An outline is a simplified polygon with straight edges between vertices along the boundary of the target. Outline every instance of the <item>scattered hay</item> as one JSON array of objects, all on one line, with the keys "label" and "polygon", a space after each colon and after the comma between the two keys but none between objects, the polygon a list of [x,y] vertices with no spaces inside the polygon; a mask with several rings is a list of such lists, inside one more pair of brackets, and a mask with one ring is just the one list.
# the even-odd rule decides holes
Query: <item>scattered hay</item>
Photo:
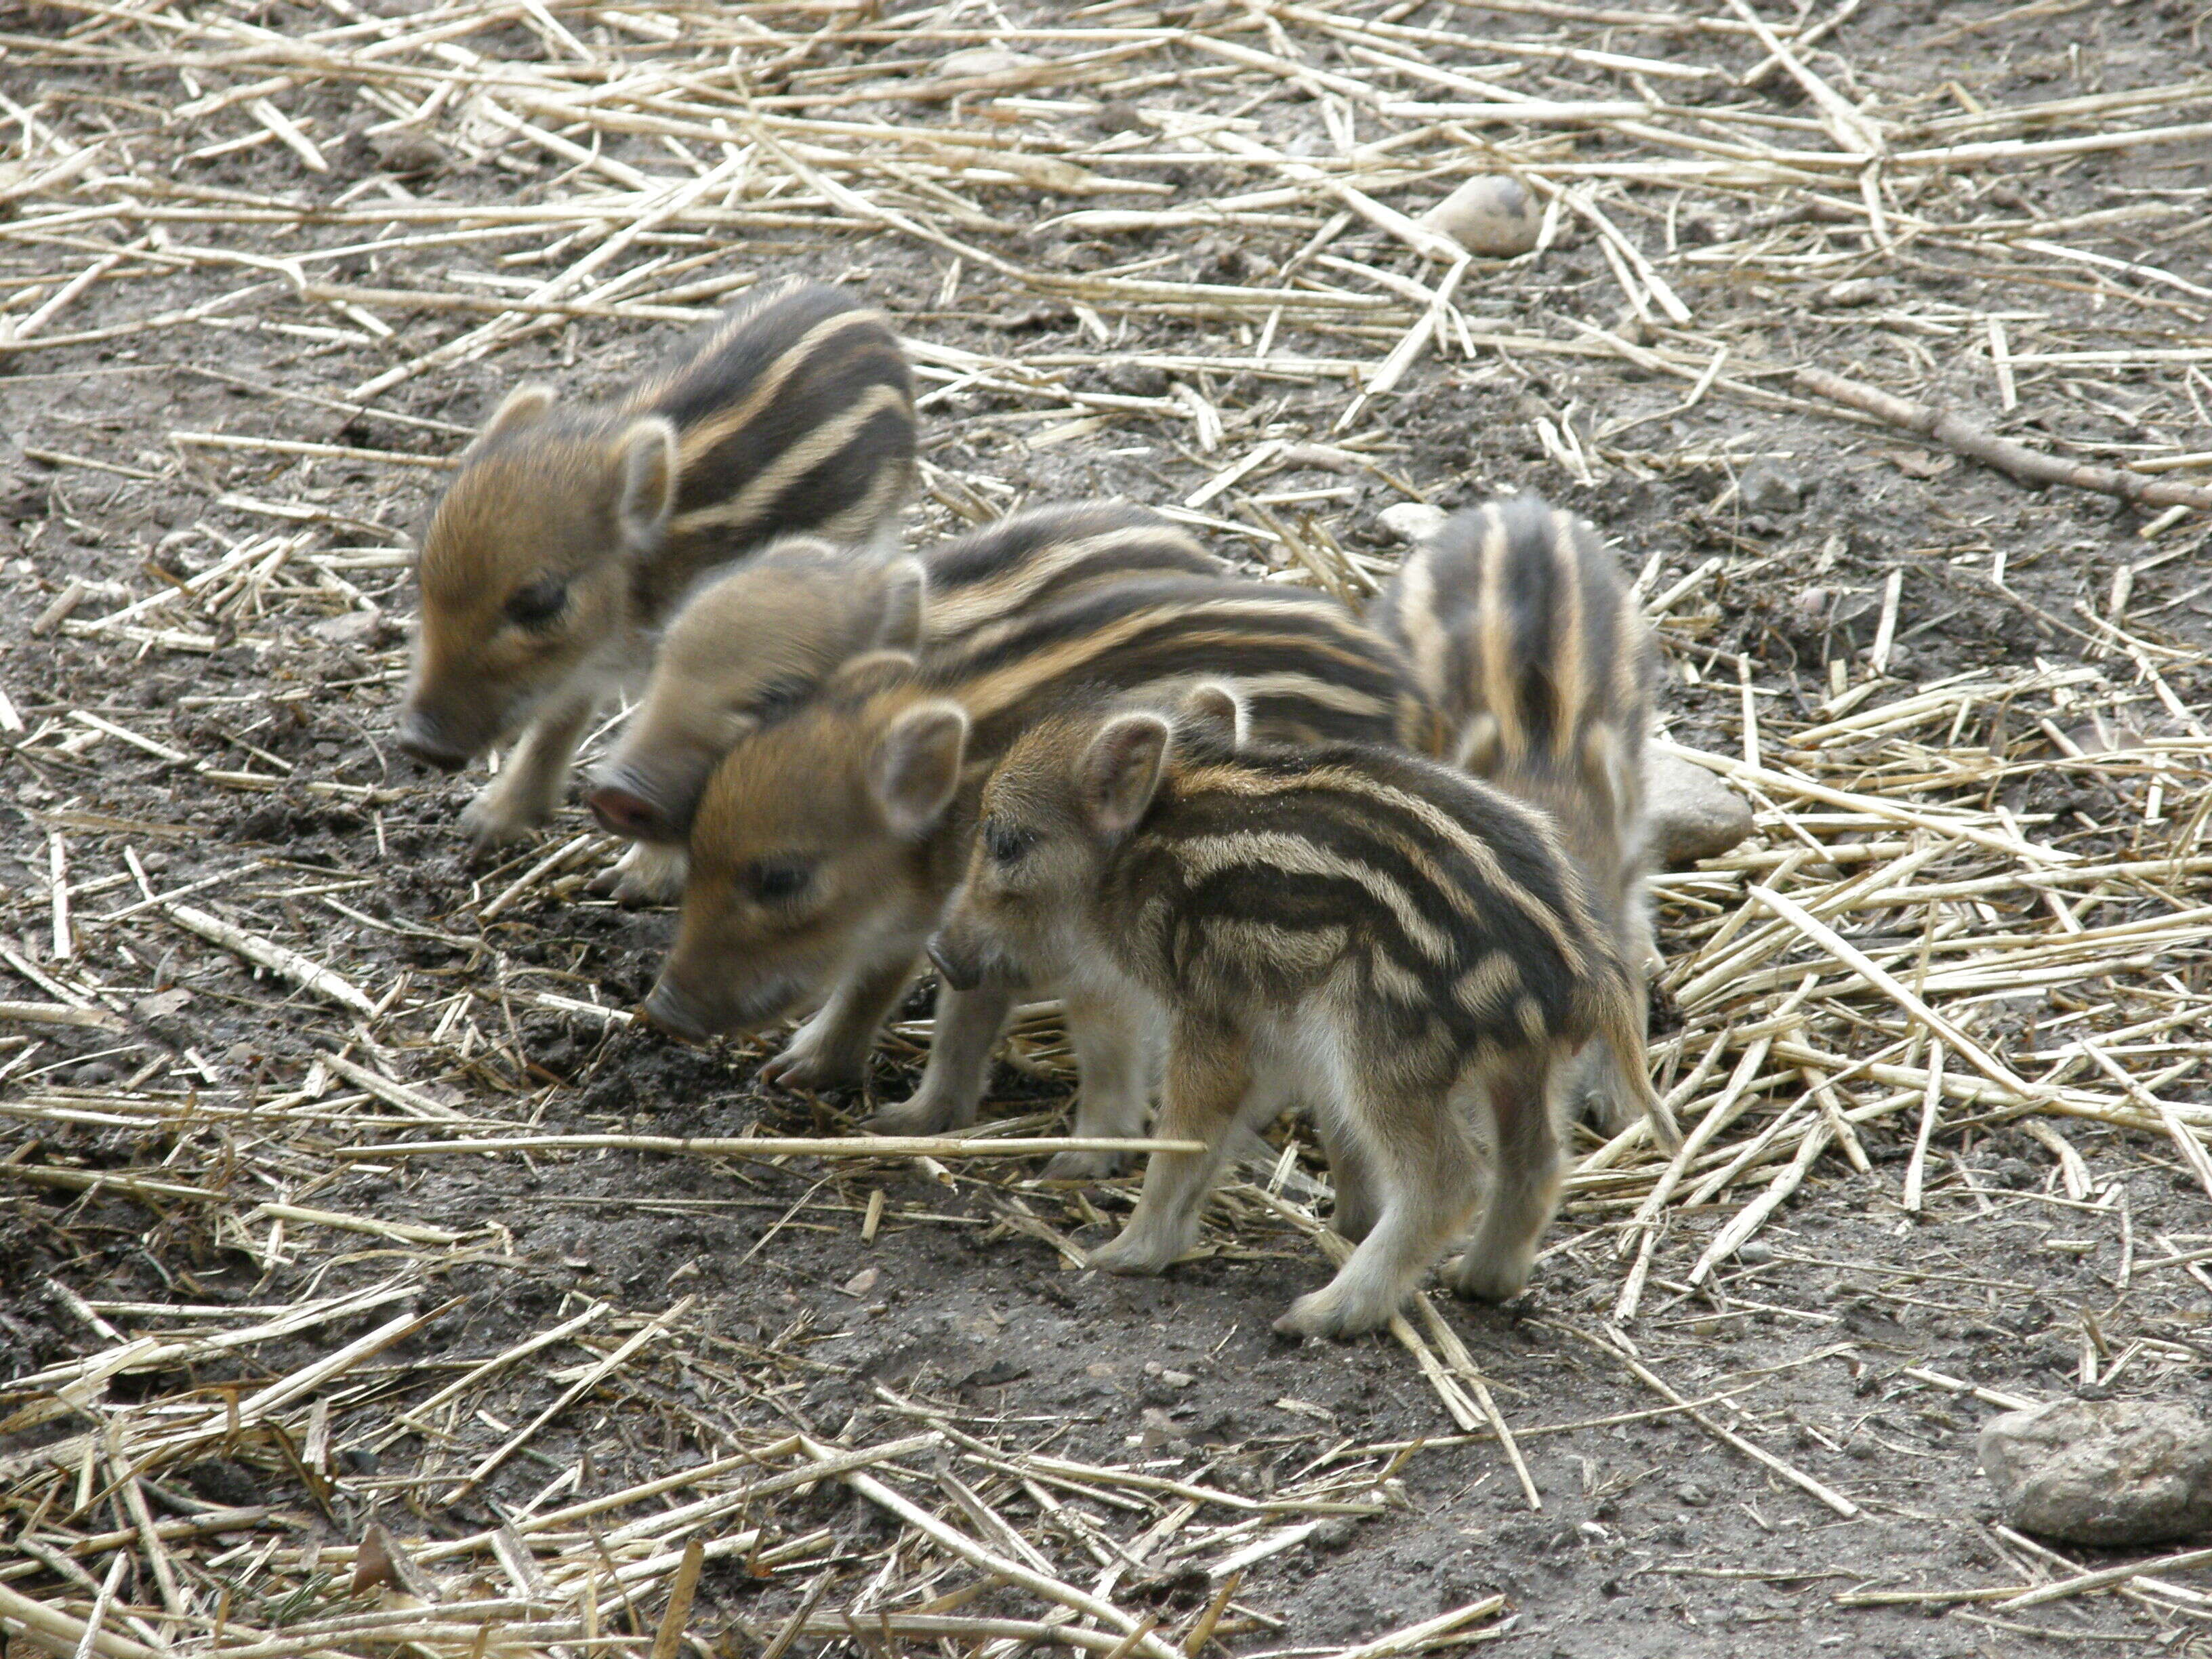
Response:
[{"label": "scattered hay", "polygon": [[[2120,231],[2165,238],[2203,204],[2145,199],[2068,219],[1996,211],[1977,192],[1991,165],[2203,142],[2208,82],[2008,107],[1873,112],[1817,47],[1857,1],[1799,27],[1770,24],[1743,0],[1713,15],[1492,0],[1513,39],[1288,1],[1263,7],[1095,5],[1005,27],[957,5],[435,5],[404,18],[329,0],[337,21],[226,3],[34,6],[0,37],[18,96],[30,76],[72,76],[27,109],[1,97],[0,246],[31,258],[33,279],[0,289],[0,364],[14,373],[180,332],[216,346],[244,331],[397,358],[341,393],[278,392],[326,412],[373,411],[426,452],[179,429],[145,465],[26,450],[62,475],[169,476],[212,452],[381,470],[449,466],[462,428],[380,408],[395,390],[526,343],[605,324],[701,321],[762,275],[744,239],[789,234],[849,240],[885,232],[950,256],[939,306],[988,281],[988,303],[1060,308],[1087,343],[1040,352],[914,343],[927,410],[988,392],[1020,406],[982,419],[1036,448],[1110,439],[1131,420],[1162,422],[1207,472],[1176,515],[1217,532],[1283,578],[1358,597],[1388,566],[1345,545],[1312,501],[1260,492],[1315,456],[1416,495],[1379,447],[1384,400],[1423,358],[1614,361],[1686,388],[1664,414],[1534,425],[1547,453],[1583,483],[1737,459],[1628,448],[1644,423],[1723,399],[1873,428],[1881,396],[1754,338],[1759,294],[1809,295],[1829,318],[1893,331],[1900,357],[2008,416],[2030,400],[2096,407],[2096,382],[2126,374],[2145,436],[2015,461],[2170,507],[2101,608],[2042,611],[2008,582],[2001,545],[1948,550],[1948,575],[2081,647],[2080,664],[1975,672],[1926,685],[1880,672],[1897,632],[1893,581],[1871,665],[1802,717],[1715,644],[1718,593],[1771,578],[1756,550],[1714,558],[1648,600],[1678,665],[1736,678],[1737,752],[1705,759],[1755,804],[1759,836],[1729,856],[1660,882],[1680,1025],[1654,1048],[1682,1150],[1662,1158],[1639,1125],[1587,1152],[1553,1252],[1609,1253],[1620,1275],[1610,1321],[1553,1322],[1650,1392],[1648,1412],[1510,1425],[1486,1378],[1434,1305],[1393,1328],[1443,1414],[1435,1439],[1334,1448],[1261,1498],[1209,1482],[1060,1457],[1035,1425],[964,1415],[878,1384],[880,1412],[909,1430],[866,1445],[696,1409],[702,1385],[773,1401],[812,1364],[797,1329],[763,1346],[702,1341],[687,1297],[653,1316],[574,1297],[540,1331],[498,1349],[434,1362],[393,1352],[457,1305],[436,1287],[457,1264],[513,1253],[497,1222],[441,1227],[306,1201],[336,1170],[623,1149],[728,1162],[807,1157],[829,1182],[884,1158],[990,1192],[1005,1229],[1085,1259],[1030,1181],[1037,1140],[1008,1158],[984,1132],[956,1142],[532,1134],[546,1075],[532,1069],[518,1022],[533,1012],[618,1030],[596,988],[517,963],[455,995],[324,935],[332,916],[498,958],[479,930],[575,894],[611,854],[588,834],[516,854],[434,929],[362,908],[374,874],[244,857],[165,891],[139,861],[222,794],[297,795],[375,818],[402,797],[386,785],[307,775],[242,737],[211,760],[134,728],[127,718],[0,686],[13,757],[67,794],[126,753],[173,767],[179,823],[128,822],[64,806],[43,814],[45,890],[9,895],[0,962],[40,999],[0,1001],[4,1177],[94,1200],[122,1195],[275,1268],[350,1251],[380,1275],[280,1306],[123,1304],[55,1279],[82,1352],[0,1390],[0,1625],[52,1652],[143,1658],[644,1650],[674,1659],[706,1562],[801,1587],[792,1611],[756,1637],[774,1656],[799,1643],[1157,1656],[1281,1622],[1237,1599],[1243,1576],[1341,1520],[1391,1507],[1408,1460],[1480,1443],[1540,1498],[1518,1447],[1534,1436],[1675,1413],[1848,1517],[1857,1505],[1729,1424],[1726,1395],[1686,1397],[1622,1334],[1651,1304],[1727,1306],[1717,1277],[1815,1169],[1841,1160],[1910,1211],[1939,1182],[1973,1183],[1951,1150],[1969,1133],[2018,1122],[2051,1154],[2082,1229],[2118,1229],[2121,1275],[2186,1272],[2212,1288],[2209,1252],[2166,1239],[2150,1255],[2068,1137],[2104,1125],[2212,1191],[2205,1055],[2212,738],[2168,678],[2200,660],[2130,615],[2135,578],[2191,550],[2212,456],[2166,439],[2198,417],[2212,347],[2161,342],[2202,326],[2212,291],[2151,261],[2083,246]],[[189,656],[307,620],[372,641],[406,557],[398,526],[338,510],[326,490],[216,503],[281,527],[230,543],[191,574],[70,582],[31,629],[87,647]],[[714,1456],[653,1480],[598,1491],[579,1468],[556,1473],[500,1525],[403,1545],[380,1524],[340,1544],[338,1505],[427,1515],[527,1461],[535,1436],[594,1391],[628,1389],[689,1414]],[[1508,172],[1544,207],[1539,253],[1579,227],[1617,287],[1618,317],[1498,312],[1513,274],[1471,258],[1394,202],[1421,204],[1479,173]],[[257,967],[319,1054],[275,1094],[158,1031],[137,966],[219,951]],[[1899,307],[1869,272],[1936,258],[2020,284],[2094,295],[2133,321],[2093,343],[2051,312]],[[1213,283],[1158,275],[1144,242],[1089,270],[1041,262],[1036,239],[1231,235],[1260,275]],[[1316,1184],[1294,1141],[1271,1175],[1231,1188],[1214,1213],[1230,1242],[1290,1228],[1327,1252]],[[2021,1605],[2115,1586],[2200,1618],[2203,1596],[2129,1571],[1942,1592],[1857,1591],[1849,1603],[2009,1601]],[[1334,389],[1334,413],[1296,434],[1261,431],[1218,383]],[[211,1458],[281,1473],[307,1495],[296,1509],[212,1500],[180,1474]],[[1018,483],[945,463],[925,469],[939,523],[993,517]],[[1498,1634],[1490,1596],[1350,1650],[1376,1656]],[[848,1553],[807,1497],[841,1481],[887,1518],[890,1541]],[[2189,1348],[2141,1339],[2115,1355],[2084,1341],[2081,1376],[2201,1372]],[[158,295],[167,277],[220,273],[214,297],[87,326],[103,290]],[[313,1359],[252,1384],[198,1383],[193,1368],[311,1338]],[[289,153],[298,187],[250,191],[198,181],[224,156]],[[495,200],[440,191],[454,165],[551,158]],[[1317,106],[1334,151],[1291,154],[1261,117],[1284,102]],[[2014,813],[2002,786],[2028,773],[2079,782],[2061,816]],[[1133,1586],[1196,1575],[1196,1610],[1164,1621],[1131,1609]],[[1048,1010],[1027,1020],[1015,1063],[1062,1078],[1069,1061]],[[1188,165],[1235,171],[1243,187],[1208,201],[1162,181]],[[1133,325],[1200,325],[1204,349],[1125,343]],[[86,71],[118,94],[94,137],[75,109]],[[506,1402],[546,1366],[562,1391],[526,1422]],[[118,1166],[85,1158],[86,1131],[159,1158]],[[112,1055],[118,1080],[64,1085],[56,1067]],[[1103,391],[1109,366],[1154,372],[1167,389]],[[1918,1381],[1998,1405],[2023,1402],[1926,1369]],[[91,1030],[113,1042],[56,1061],[52,1034]],[[2024,1563],[2073,1574],[2075,1564],[2009,1538]],[[1212,107],[1141,102],[1165,88],[1203,90]],[[1910,1147],[1901,1170],[1875,1165],[1868,1142]],[[378,1473],[389,1448],[418,1452],[414,1473]]]}]

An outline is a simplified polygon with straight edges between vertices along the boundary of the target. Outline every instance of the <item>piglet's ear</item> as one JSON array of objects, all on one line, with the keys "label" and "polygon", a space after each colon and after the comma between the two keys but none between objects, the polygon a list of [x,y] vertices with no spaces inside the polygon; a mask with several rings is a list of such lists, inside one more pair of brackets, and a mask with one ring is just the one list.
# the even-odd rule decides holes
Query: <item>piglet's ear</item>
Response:
[{"label": "piglet's ear", "polygon": [[1166,720],[1150,713],[1133,713],[1116,717],[1100,730],[1083,757],[1078,780],[1084,805],[1095,830],[1111,839],[1125,836],[1141,819],[1158,788],[1171,730]]},{"label": "piglet's ear", "polygon": [[918,559],[902,558],[890,562],[882,571],[882,608],[874,643],[879,649],[914,653],[921,647],[926,599],[926,572]]},{"label": "piglet's ear", "polygon": [[473,442],[479,447],[539,422],[550,412],[556,398],[552,387],[541,382],[526,382],[512,390],[494,411]]},{"label": "piglet's ear", "polygon": [[1249,720],[1247,706],[1234,687],[1221,680],[1202,680],[1188,688],[1177,709],[1177,726],[1200,733],[1232,749],[1242,748],[1249,738]]},{"label": "piglet's ear", "polygon": [[919,667],[915,657],[906,653],[888,650],[866,652],[839,665],[823,684],[823,694],[841,699],[865,698],[909,682]]},{"label": "piglet's ear", "polygon": [[915,838],[933,829],[950,804],[958,786],[969,724],[965,710],[951,702],[933,700],[902,713],[884,734],[869,762],[867,785],[887,825],[897,835]]},{"label": "piglet's ear", "polygon": [[626,538],[636,546],[655,544],[665,527],[674,507],[678,464],[678,442],[674,425],[663,416],[647,416],[634,422],[617,438],[617,520]]}]

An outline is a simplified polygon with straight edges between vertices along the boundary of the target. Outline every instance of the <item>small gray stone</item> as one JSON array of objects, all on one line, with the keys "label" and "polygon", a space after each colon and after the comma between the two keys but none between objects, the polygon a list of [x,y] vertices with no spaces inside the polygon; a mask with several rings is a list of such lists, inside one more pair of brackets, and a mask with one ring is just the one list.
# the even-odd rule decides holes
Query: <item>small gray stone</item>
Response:
[{"label": "small gray stone", "polygon": [[1745,470],[1739,479],[1739,495],[1747,511],[1759,514],[1786,514],[1796,511],[1804,495],[1804,486],[1797,477],[1765,459],[1753,461]]},{"label": "small gray stone", "polygon": [[1647,805],[1653,854],[1662,866],[1678,867],[1727,853],[1752,833],[1754,822],[1750,806],[1704,768],[1665,753],[1652,752],[1646,762]]},{"label": "small gray stone", "polygon": [[1891,298],[1895,290],[1887,283],[1876,278],[1856,278],[1844,280],[1830,284],[1821,291],[1821,301],[1831,307],[1850,308],[1869,306]]},{"label": "small gray stone", "polygon": [[1314,1543],[1322,1549],[1334,1551],[1344,1550],[1353,1541],[1356,1522],[1354,1517],[1345,1516],[1335,1516],[1320,1522],[1312,1535]]},{"label": "small gray stone", "polygon": [[358,645],[373,647],[379,640],[386,624],[380,611],[349,611],[310,624],[307,631],[314,637],[335,645]]},{"label": "small gray stone", "polygon": [[1102,105],[1093,119],[1100,131],[1111,134],[1147,131],[1147,125],[1140,110],[1134,105],[1123,100],[1109,100]]},{"label": "small gray stone", "polygon": [[2181,1402],[2112,1400],[2068,1401],[1999,1416],[1983,1427],[1977,1443],[1980,1467],[1996,1489],[2009,1525],[2041,1536],[2098,1547],[2153,1545],[2212,1534],[2212,1421]]},{"label": "small gray stone", "polygon": [[1386,531],[1410,545],[1415,544],[1433,536],[1445,522],[1447,516],[1440,508],[1420,502],[1401,502],[1382,509],[1377,515],[1378,521]]},{"label": "small gray stone", "polygon": [[1772,1262],[1775,1254],[1772,1246],[1761,1240],[1747,1240],[1735,1252],[1735,1260],[1747,1266],[1759,1266]]},{"label": "small gray stone", "polygon": [[437,143],[418,131],[404,131],[372,136],[366,142],[380,171],[402,179],[441,173],[450,165],[450,156]]},{"label": "small gray stone", "polygon": [[1542,218],[1526,188],[1516,179],[1498,174],[1471,179],[1422,216],[1422,223],[1447,235],[1473,255],[1510,258],[1534,250],[1540,236]]},{"label": "small gray stone", "polygon": [[1170,378],[1164,370],[1152,365],[1123,362],[1109,365],[1103,376],[1109,390],[1122,395],[1149,398],[1164,396],[1170,388]]}]

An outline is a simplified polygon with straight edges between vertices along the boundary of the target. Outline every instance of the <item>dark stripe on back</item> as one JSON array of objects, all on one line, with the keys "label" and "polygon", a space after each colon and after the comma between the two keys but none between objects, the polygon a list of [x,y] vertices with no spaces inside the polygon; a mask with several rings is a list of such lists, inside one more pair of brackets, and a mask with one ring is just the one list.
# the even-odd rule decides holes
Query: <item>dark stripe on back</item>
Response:
[{"label": "dark stripe on back", "polygon": [[[1219,870],[1183,892],[1178,908],[1194,917],[1221,917],[1305,927],[1344,924],[1418,981],[1435,988],[1438,1014],[1462,1041],[1475,1030],[1474,1018],[1449,996],[1450,981],[1498,950],[1511,959],[1548,1022],[1565,1023],[1577,1001],[1579,984],[1548,934],[1496,890],[1478,868],[1410,812],[1364,791],[1352,791],[1316,781],[1257,797],[1227,789],[1167,790],[1139,833],[1148,887],[1172,879],[1174,844],[1259,832],[1293,836],[1347,864],[1366,866],[1396,887],[1426,929],[1448,941],[1449,960],[1440,965],[1427,945],[1408,936],[1395,915],[1351,875],[1319,875],[1285,870],[1261,860]],[[1561,858],[1525,812],[1472,781],[1393,751],[1364,746],[1239,756],[1237,768],[1279,780],[1294,780],[1320,768],[1343,767],[1427,802],[1466,825],[1488,845],[1507,878],[1556,915],[1575,916]],[[1438,884],[1440,879],[1474,902],[1472,920]],[[1437,873],[1434,879],[1407,854],[1415,848]]]},{"label": "dark stripe on back", "polygon": [[[1145,508],[1125,502],[1090,502],[1038,508],[1017,514],[945,543],[925,554],[933,592],[953,593],[1016,572],[1060,544],[1112,535],[1115,563],[1132,574],[1221,576],[1225,568],[1178,526]],[[1092,580],[1103,573],[1085,562],[1068,574],[1078,580]],[[1037,599],[1048,599],[1069,577],[1063,577],[1037,590]]]},{"label": "dark stripe on back", "polygon": [[922,684],[956,698],[968,683],[1090,639],[1135,617],[1140,623],[1097,651],[1080,651],[1030,696],[977,719],[970,740],[976,756],[997,755],[1043,713],[1087,692],[1133,691],[1148,684],[1205,677],[1303,676],[1370,702],[1372,714],[1280,690],[1255,698],[1254,712],[1263,726],[1280,726],[1288,734],[1345,740],[1394,741],[1402,682],[1388,647],[1356,618],[1325,597],[1235,582],[1138,579],[1081,594],[1012,623],[975,646],[926,665]]}]

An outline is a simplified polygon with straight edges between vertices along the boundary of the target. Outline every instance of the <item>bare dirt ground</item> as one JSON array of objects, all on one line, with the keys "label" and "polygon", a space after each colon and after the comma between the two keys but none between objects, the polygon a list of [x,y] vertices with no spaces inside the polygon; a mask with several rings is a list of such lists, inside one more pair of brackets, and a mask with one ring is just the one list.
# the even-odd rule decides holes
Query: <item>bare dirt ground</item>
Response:
[{"label": "bare dirt ground", "polygon": [[[150,3],[0,6],[0,1626],[58,1653],[437,1651],[1001,1652],[1039,1640],[1109,1651],[1331,1652],[1382,1638],[1558,1656],[2212,1651],[2205,1567],[2006,1605],[2124,1556],[2056,1547],[2004,1528],[1972,1457],[1976,1426],[2006,1404],[2082,1395],[2203,1398],[2212,1361],[2206,944],[2206,515],[2023,485],[1808,392],[1806,365],[1951,405],[2036,450],[2185,482],[2212,473],[2212,112],[2201,5],[2136,0],[1618,7],[1564,3],[656,6]],[[1085,1272],[1133,1188],[1037,1184],[1033,1158],[711,1156],[641,1138],[843,1135],[868,1103],[759,1091],[757,1046],[686,1051],[628,1024],[672,926],[582,890],[616,851],[572,808],[537,846],[472,865],[453,824],[473,779],[411,776],[388,745],[412,605],[407,538],[471,428],[524,374],[609,392],[751,281],[792,270],[854,285],[898,315],[927,392],[919,539],[1028,501],[1113,493],[1185,512],[1253,568],[1358,592],[1395,557],[1380,510],[1534,487],[1590,516],[1638,578],[1668,649],[1667,734],[1729,761],[1760,828],[1739,851],[1661,884],[1677,1026],[1654,1044],[1692,1150],[1588,1143],[1532,1292],[1503,1310],[1431,1297],[1389,1340],[1292,1347],[1267,1321],[1323,1275],[1322,1165],[1305,1146],[1218,1200],[1203,1257],[1141,1284]],[[1525,179],[1549,219],[1539,252],[1453,267],[1403,223],[1476,172]],[[988,1109],[999,1131],[1050,1133],[1070,1084],[1047,1015],[1018,1035]],[[917,995],[870,1092],[902,1094],[927,1035]]]}]

